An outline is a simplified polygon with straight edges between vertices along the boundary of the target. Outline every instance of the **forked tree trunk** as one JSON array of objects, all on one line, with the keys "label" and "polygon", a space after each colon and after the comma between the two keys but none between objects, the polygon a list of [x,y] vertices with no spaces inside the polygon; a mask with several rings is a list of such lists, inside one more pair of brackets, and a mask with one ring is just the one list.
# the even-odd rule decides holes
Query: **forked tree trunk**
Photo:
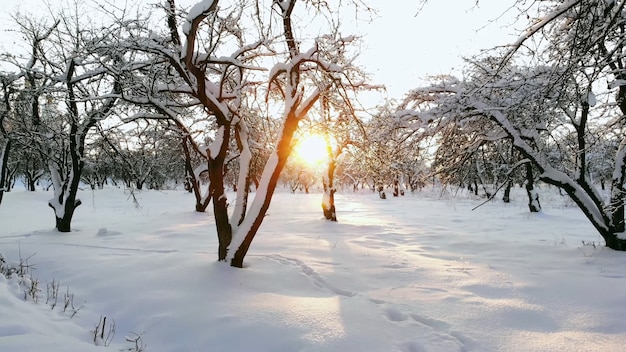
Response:
[{"label": "forked tree trunk", "polygon": [[245,218],[239,229],[244,237],[232,258],[231,262],[231,266],[241,268],[243,267],[243,261],[268,209],[279,178],[282,171],[291,152],[291,144],[294,134],[298,127],[300,117],[295,114],[296,107],[292,107],[291,111],[286,118],[283,129],[275,154],[271,156],[267,163],[260,182],[261,186],[252,204],[252,208],[259,211]]},{"label": "forked tree trunk", "polygon": [[[61,232],[70,232],[72,219],[76,209],[81,203],[77,196],[84,164],[85,141],[90,128],[94,127],[98,121],[106,117],[115,105],[117,98],[113,97],[107,98],[101,107],[90,110],[84,121],[80,122],[78,105],[75,93],[76,84],[73,80],[76,66],[76,59],[71,59],[68,64],[66,82],[68,98],[67,103],[68,111],[71,117],[69,136],[69,154],[71,165],[68,173],[63,180],[58,167],[49,161],[49,169],[52,175],[55,198],[50,201],[49,205],[55,212],[57,230]],[[113,96],[121,93],[121,85],[115,80],[111,94]]]},{"label": "forked tree trunk", "polygon": [[[79,129],[78,123],[72,122],[70,129],[70,135],[75,137],[69,139],[69,149],[71,165],[69,172],[64,180],[58,170],[51,162],[49,168],[52,175],[53,181],[55,199],[51,200],[48,205],[55,211],[56,227],[59,232],[71,232],[71,223],[75,210],[82,203],[77,197],[81,177],[84,166],[84,147],[86,134],[79,135],[78,131]],[[74,99],[73,91],[70,86],[69,92],[72,103],[69,108],[77,117],[77,110]]]},{"label": "forked tree trunk", "polygon": [[35,165],[30,165],[32,166],[31,170],[29,170],[24,174],[27,188],[27,190],[31,192],[35,192],[36,190],[36,185],[38,180],[41,176],[44,173],[37,170],[35,170]]},{"label": "forked tree trunk", "polygon": [[55,197],[47,204],[54,210],[55,218],[55,227],[60,232],[71,232],[71,222],[76,208],[82,204],[81,200],[77,198],[78,187],[80,179],[80,174],[82,170],[81,165],[78,165],[78,171],[71,170],[68,179],[64,180],[62,186],[61,184],[59,171],[52,166],[49,171],[53,174],[54,192]]},{"label": "forked tree trunk", "polygon": [[49,206],[55,211],[55,225],[56,229],[60,232],[71,232],[71,223],[75,210],[78,206],[82,204],[78,198],[71,207],[69,204],[71,204],[66,202],[65,211],[61,217],[57,214],[56,210],[49,202]]}]

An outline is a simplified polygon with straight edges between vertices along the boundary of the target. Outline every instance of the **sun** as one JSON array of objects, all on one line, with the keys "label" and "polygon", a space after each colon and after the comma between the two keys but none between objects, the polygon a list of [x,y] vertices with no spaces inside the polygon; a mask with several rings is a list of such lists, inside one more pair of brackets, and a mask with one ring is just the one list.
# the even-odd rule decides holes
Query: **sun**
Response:
[{"label": "sun", "polygon": [[328,159],[327,144],[323,136],[318,134],[310,134],[310,135],[301,137],[296,143],[293,150],[295,158],[299,163],[311,168],[315,168],[326,163]]}]

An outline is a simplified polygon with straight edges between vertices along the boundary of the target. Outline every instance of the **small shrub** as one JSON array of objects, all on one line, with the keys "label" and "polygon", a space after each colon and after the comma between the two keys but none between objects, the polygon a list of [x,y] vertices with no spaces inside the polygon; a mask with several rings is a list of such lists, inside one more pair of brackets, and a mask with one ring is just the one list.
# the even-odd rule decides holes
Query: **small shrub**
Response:
[{"label": "small shrub", "polygon": [[93,331],[93,341],[96,346],[109,346],[115,334],[115,321],[111,318],[107,323],[107,316],[103,317],[101,316],[98,323]]}]

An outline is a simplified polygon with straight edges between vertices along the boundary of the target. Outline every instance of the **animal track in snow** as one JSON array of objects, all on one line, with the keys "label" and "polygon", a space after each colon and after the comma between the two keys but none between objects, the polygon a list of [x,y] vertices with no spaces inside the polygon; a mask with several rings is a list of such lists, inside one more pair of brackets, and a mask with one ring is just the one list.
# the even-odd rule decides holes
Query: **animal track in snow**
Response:
[{"label": "animal track in snow", "polygon": [[[390,322],[398,324],[402,323],[402,326],[407,326],[416,325],[425,328],[435,336],[451,343],[460,351],[480,351],[485,350],[477,342],[457,331],[452,330],[452,326],[447,322],[414,313],[406,313],[384,301],[370,298],[370,301],[380,306],[384,315]],[[425,347],[418,343],[410,340],[399,345],[400,350],[404,352],[417,352],[426,351]]]},{"label": "animal track in snow", "polygon": [[312,281],[314,285],[318,287],[332,292],[338,295],[348,297],[352,297],[356,295],[356,293],[351,291],[342,289],[334,286],[330,284],[318,273],[314,269],[310,267],[300,260],[294,258],[290,258],[286,257],[276,254],[268,256],[269,258],[274,260],[282,264],[287,265],[294,265],[299,268],[300,271]]}]

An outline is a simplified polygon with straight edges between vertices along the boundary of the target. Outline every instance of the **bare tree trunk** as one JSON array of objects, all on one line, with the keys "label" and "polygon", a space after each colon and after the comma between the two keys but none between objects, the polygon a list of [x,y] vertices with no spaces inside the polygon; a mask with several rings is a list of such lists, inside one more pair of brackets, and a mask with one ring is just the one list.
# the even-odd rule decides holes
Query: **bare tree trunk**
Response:
[{"label": "bare tree trunk", "polygon": [[[511,174],[513,170],[510,170],[508,174],[508,179],[506,187],[504,191],[503,200],[504,203],[509,203],[510,201],[510,194],[513,182],[511,178]],[[513,159],[515,151],[515,147],[513,143],[511,141],[511,146],[508,158],[509,164],[511,165],[515,164]]]},{"label": "bare tree trunk", "polygon": [[[69,141],[71,165],[68,176],[65,180],[60,181],[60,176],[57,170],[58,181],[55,185],[55,196],[58,197],[54,203],[49,203],[49,206],[55,211],[56,227],[59,232],[71,232],[71,223],[75,210],[81,203],[77,196],[80,179],[84,164],[83,159],[84,141],[85,135],[78,136],[78,123],[74,119],[70,129],[70,136],[74,136]],[[75,104],[70,104],[71,113],[77,114],[75,108]],[[71,99],[72,103],[74,99],[72,88],[69,89]]]},{"label": "bare tree trunk", "polygon": [[63,180],[58,169],[49,161],[50,172],[53,173],[53,182],[55,198],[50,201],[49,205],[55,212],[57,230],[61,232],[70,232],[72,219],[75,209],[82,203],[77,197],[81,176],[84,166],[84,160],[85,140],[90,128],[94,127],[98,121],[105,118],[113,108],[118,99],[113,96],[121,92],[121,86],[117,80],[113,84],[111,93],[112,97],[107,98],[100,107],[91,109],[85,116],[83,122],[80,121],[78,103],[75,92],[77,83],[73,80],[76,68],[77,59],[72,59],[68,62],[66,82],[67,98],[66,102],[70,119],[69,144],[69,154],[70,162],[69,171]]},{"label": "bare tree trunk", "polygon": [[[280,175],[291,152],[291,142],[294,134],[298,127],[300,116],[295,115],[296,106],[292,108],[285,120],[282,134],[275,153],[268,161],[270,168],[266,168],[261,179],[261,188],[254,199],[252,207],[259,211],[251,217],[246,217],[239,230],[245,233],[243,241],[237,249],[231,261],[231,266],[242,268],[245,256],[267,212]],[[266,190],[264,194],[260,194],[262,190]]]},{"label": "bare tree trunk", "polygon": [[248,142],[249,138],[249,134],[247,126],[243,120],[240,120],[235,126],[235,138],[238,150],[239,150],[239,176],[233,187],[236,193],[235,206],[232,214],[231,223],[237,226],[241,225],[245,218],[247,212],[251,181],[251,175],[250,168],[252,160],[252,153]]},{"label": "bare tree trunk", "polygon": [[532,163],[526,163],[526,186],[525,186],[528,197],[528,204],[530,212],[540,212],[541,208],[539,200],[539,195],[534,188],[534,181],[532,169]]},{"label": "bare tree trunk", "polygon": [[323,212],[325,219],[336,222],[337,221],[335,204],[334,197],[336,190],[334,187],[334,173],[336,166],[335,160],[331,159],[328,164],[327,176],[323,178],[324,196],[323,194],[322,206]]},{"label": "bare tree trunk", "polygon": [[200,183],[197,177],[196,173],[191,164],[191,152],[188,143],[193,143],[190,136],[188,134],[183,138],[182,143],[185,159],[185,169],[186,173],[185,180],[186,184],[185,186],[189,192],[193,192],[196,200],[195,209],[198,212],[205,212],[207,207],[210,202],[211,196],[203,197],[200,188]]},{"label": "bare tree trunk", "polygon": [[55,225],[56,229],[60,232],[71,232],[71,222],[76,208],[82,204],[81,199],[77,199],[73,202],[66,201],[64,205],[66,211],[61,215],[57,215],[56,209],[49,203],[49,205],[55,212]]},{"label": "bare tree trunk", "polygon": [[612,215],[612,231],[615,233],[624,233],[626,229],[625,230],[624,212],[626,192],[624,188],[624,184],[626,180],[626,139],[624,139],[621,144],[617,152],[615,166],[616,164],[618,169],[614,172],[614,178],[612,182],[611,199],[610,204]]},{"label": "bare tree trunk", "polygon": [[218,238],[218,260],[222,261],[226,260],[227,252],[232,239],[232,227],[230,223],[227,206],[228,206],[227,199],[225,192],[224,181],[224,164],[226,152],[228,145],[228,132],[229,128],[224,128],[224,135],[220,152],[215,156],[209,155],[209,176],[210,182],[209,189],[209,193],[213,203],[214,216]]},{"label": "bare tree trunk", "polygon": [[503,200],[504,203],[509,203],[510,201],[510,194],[512,186],[512,182],[510,179],[507,183],[506,187],[504,191]]},{"label": "bare tree trunk", "polygon": [[0,203],[1,205],[4,193],[8,188],[8,171],[7,173],[8,167],[8,160],[11,147],[11,140],[7,138],[5,144],[0,153]]}]

